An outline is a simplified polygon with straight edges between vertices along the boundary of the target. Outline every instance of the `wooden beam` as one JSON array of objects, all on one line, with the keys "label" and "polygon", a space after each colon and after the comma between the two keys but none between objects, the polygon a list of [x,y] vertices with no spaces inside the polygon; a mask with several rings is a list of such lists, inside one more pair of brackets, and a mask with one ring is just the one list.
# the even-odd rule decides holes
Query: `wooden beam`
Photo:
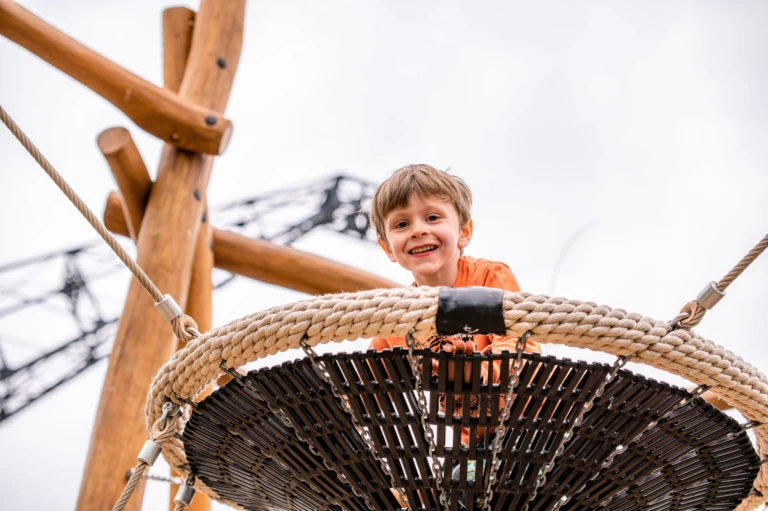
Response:
[{"label": "wooden beam", "polygon": [[356,291],[377,288],[400,287],[397,283],[355,268],[312,254],[258,239],[250,239],[232,232],[216,230],[214,234],[214,254],[216,266],[232,273],[249,277],[257,280],[311,294],[319,294]]},{"label": "wooden beam", "polygon": [[[13,0],[0,0],[0,34],[18,44],[91,89],[121,110],[140,127],[151,134],[167,142],[189,151],[211,154],[221,154],[227,145],[232,129],[231,123],[222,116],[221,98],[216,98],[211,106],[190,101],[190,89],[177,94],[154,85],[127,70],[66,35],[32,14]],[[232,75],[238,59],[230,56],[231,64],[229,71],[217,73]],[[229,23],[225,30],[237,27],[227,20],[217,19],[213,23]],[[212,56],[214,68],[217,58],[227,58],[223,54]],[[209,65],[197,59],[200,65],[207,69]],[[202,71],[198,68],[193,70],[193,74]],[[210,49],[200,48],[208,53]]]},{"label": "wooden beam", "polygon": [[[212,234],[207,218],[207,206],[203,213],[196,243],[186,313],[195,320],[201,333],[207,332],[212,326],[212,271],[213,267]],[[191,45],[195,12],[190,9],[182,7],[173,7],[163,11],[163,45],[164,67],[164,87],[175,92],[179,90],[183,77]],[[186,511],[210,511],[210,497],[199,491]],[[177,508],[174,499],[179,489],[178,485],[171,484],[169,495],[169,510],[173,511]],[[198,396],[198,402],[210,394],[212,387],[211,385]],[[177,344],[177,350],[186,345],[180,339]],[[179,475],[172,468],[171,476]]]},{"label": "wooden beam", "polygon": [[[215,267],[243,276],[264,282],[311,294],[320,294],[342,292],[351,292],[368,289],[398,287],[400,284],[376,275],[313,254],[282,246],[263,240],[250,238],[234,233],[213,228],[213,252]],[[104,223],[110,231],[124,236],[128,235],[127,225],[121,207],[121,200],[118,193],[113,192],[109,195],[104,214]]]},{"label": "wooden beam", "polygon": [[163,53],[164,87],[175,92],[179,90],[183,77],[191,45],[195,15],[195,11],[184,7],[174,7],[163,10]]},{"label": "wooden beam", "polygon": [[105,157],[111,169],[121,193],[121,204],[125,216],[130,237],[136,241],[150,193],[152,182],[146,167],[136,146],[128,130],[119,126],[103,131],[97,138],[97,143],[102,153]]},{"label": "wooden beam", "polygon": [[[135,464],[137,454],[147,438],[144,410],[147,391],[153,376],[177,347],[169,326],[155,310],[153,301],[135,279],[131,284],[118,328],[100,401],[77,505],[79,511],[111,509],[125,485],[124,473]],[[163,150],[156,181],[153,185],[137,242],[139,263],[162,291],[173,296],[182,307],[186,306],[194,253],[204,204],[202,200],[210,177],[213,156],[178,150],[173,145],[166,145]],[[188,61],[179,94],[185,101],[218,112],[223,111],[228,99],[241,48],[245,0],[201,0]],[[140,510],[143,494],[143,484],[139,484],[125,510],[132,511]],[[216,58],[226,59],[226,69],[216,65]]]}]

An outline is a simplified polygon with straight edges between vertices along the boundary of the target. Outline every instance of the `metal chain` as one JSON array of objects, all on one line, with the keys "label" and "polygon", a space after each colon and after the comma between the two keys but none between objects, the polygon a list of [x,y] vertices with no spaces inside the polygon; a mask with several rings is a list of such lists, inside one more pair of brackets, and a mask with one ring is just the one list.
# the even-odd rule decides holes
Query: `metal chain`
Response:
[{"label": "metal chain", "polygon": [[[172,477],[156,474],[145,473],[140,477],[143,479],[158,481],[176,485],[180,485],[184,483],[184,479],[178,477],[170,476]],[[132,469],[127,472],[128,479],[132,474],[134,469]]]},{"label": "metal chain", "polygon": [[[317,450],[309,437],[304,435],[300,428],[294,427],[289,417],[279,408],[273,408],[269,400],[265,399],[253,386],[252,382],[242,374],[233,369],[228,368],[222,362],[222,369],[229,373],[234,378],[244,382],[255,394],[258,400],[264,402],[269,410],[280,417],[285,426],[292,428],[298,439],[306,443],[311,454],[320,458],[327,469],[335,472],[339,480],[345,484],[349,484],[354,495],[364,499],[368,509],[374,510],[373,506],[366,495],[362,494],[356,485],[350,483],[344,474],[336,467],[330,464]],[[318,493],[323,493],[318,489],[308,480],[293,472],[293,477],[308,484],[310,488]],[[283,470],[288,470],[287,465],[278,459],[274,459]]]},{"label": "metal chain", "polygon": [[420,364],[414,355],[414,351],[416,347],[416,341],[412,330],[406,334],[406,342],[408,349],[408,356],[415,381],[415,386],[417,393],[417,405],[419,418],[424,432],[424,436],[428,444],[430,462],[438,496],[438,507],[448,510],[448,498],[443,489],[443,466],[436,454],[436,446],[432,429],[429,420],[427,400],[423,389]]},{"label": "metal chain", "polygon": [[[490,445],[491,457],[491,462],[489,468],[489,475],[485,487],[484,496],[482,507],[483,511],[490,511],[494,493],[493,489],[501,462],[499,458],[499,454],[502,449],[502,445],[503,439],[506,435],[507,425],[515,395],[514,392],[519,383],[520,371],[522,364],[522,355],[526,348],[528,339],[531,335],[531,331],[526,331],[516,342],[516,350],[508,385],[506,390],[504,403],[500,415],[494,438]],[[490,374],[493,369],[489,369]]]},{"label": "metal chain", "polygon": [[[547,474],[555,467],[555,460],[561,457],[564,452],[566,444],[573,438],[573,430],[581,424],[585,413],[592,409],[595,400],[602,396],[607,385],[614,380],[619,371],[625,366],[630,359],[634,358],[634,356],[622,356],[617,358],[614,362],[610,371],[600,384],[590,399],[583,404],[577,415],[563,435],[552,460],[548,463],[540,470],[532,492],[522,511],[527,511],[530,503],[536,498],[538,490],[547,482]],[[568,497],[564,496],[555,502],[550,511],[555,511],[568,501]],[[622,447],[621,452],[626,448],[622,446],[617,447]],[[613,456],[620,453],[616,452]]]},{"label": "metal chain", "polygon": [[[306,339],[302,337],[300,344],[303,350],[310,360],[313,366],[318,372],[322,378],[330,387],[335,397],[339,399],[345,412],[349,415],[355,429],[364,442],[374,458],[378,461],[382,469],[390,478],[393,489],[407,506],[408,500],[401,488],[397,486],[392,473],[392,468],[389,462],[384,458],[380,457],[374,444],[369,430],[362,425],[357,419],[353,412],[348,398],[340,393],[333,381],[329,372],[321,361],[318,360],[318,355],[311,346],[306,344]],[[354,485],[350,483],[355,494],[364,498],[369,509],[374,509],[367,496],[359,494],[357,489]],[[340,479],[346,482],[346,478],[340,471],[333,467],[327,467],[336,471]],[[315,449],[313,453],[318,454]]]}]

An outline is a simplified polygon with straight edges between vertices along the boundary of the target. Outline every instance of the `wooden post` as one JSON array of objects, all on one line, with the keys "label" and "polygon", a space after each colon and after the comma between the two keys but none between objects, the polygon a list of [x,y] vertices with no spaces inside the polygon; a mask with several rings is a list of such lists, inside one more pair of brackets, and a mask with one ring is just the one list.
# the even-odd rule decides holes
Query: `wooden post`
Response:
[{"label": "wooden post", "polygon": [[[207,199],[204,198],[205,207],[202,216],[195,249],[186,313],[195,320],[201,333],[207,332],[212,326],[212,272],[213,266],[212,233],[207,214]],[[164,87],[175,92],[179,90],[183,77],[191,46],[195,12],[185,7],[175,7],[164,10],[163,16]],[[210,498],[205,494],[198,492],[186,511],[210,511]],[[179,486],[171,483],[169,496],[170,500],[169,507],[170,511],[176,508],[174,500]],[[198,396],[198,400],[204,399],[212,391],[210,386]],[[180,339],[177,344],[177,351],[185,344]],[[171,470],[172,477],[179,474]]]},{"label": "wooden post", "polygon": [[163,51],[164,87],[177,93],[181,84],[191,45],[195,14],[193,10],[183,7],[173,7],[163,11]]},{"label": "wooden post", "polygon": [[[117,500],[126,483],[124,473],[135,464],[137,454],[147,437],[143,414],[147,390],[153,376],[173,352],[176,344],[169,326],[156,311],[152,300],[138,282],[132,281],[118,329],[100,402],[77,506],[80,511],[110,509]],[[194,253],[204,204],[203,200],[213,161],[213,156],[177,150],[174,146],[166,145],[163,151],[156,181],[153,185],[138,238],[138,262],[163,292],[172,295],[183,308],[186,304]],[[186,102],[219,112],[226,106],[240,53],[245,4],[244,0],[202,0],[196,22],[192,45],[178,96]],[[135,511],[141,508],[143,485],[138,486],[126,509]],[[226,66],[217,65],[217,59],[224,59]]]},{"label": "wooden post", "polygon": [[138,150],[127,129],[120,127],[106,129],[97,137],[97,144],[109,164],[122,195],[121,205],[125,216],[130,237],[136,241],[141,224],[149,197],[152,184],[150,176]]},{"label": "wooden post", "polygon": [[[0,0],[0,33],[88,87],[121,110],[141,128],[161,139],[186,150],[212,154],[221,154],[227,145],[231,131],[231,123],[222,117],[220,109],[190,100],[190,95],[183,92],[176,94],[167,89],[160,88],[132,73],[66,35],[32,14],[13,0]],[[219,34],[225,38],[229,37],[226,30],[237,27],[231,25]],[[215,67],[217,57],[226,59],[227,55],[211,55]],[[236,57],[231,66],[236,65]],[[219,74],[228,74],[231,70]]]},{"label": "wooden post", "polygon": [[[213,228],[213,250],[215,267],[246,277],[310,294],[320,294],[342,292],[351,292],[368,289],[399,287],[398,283],[356,268],[306,252],[272,243],[261,239],[253,239],[234,233]],[[104,214],[104,223],[109,230],[116,234],[127,236],[128,232],[119,194],[113,192],[109,195]]]}]

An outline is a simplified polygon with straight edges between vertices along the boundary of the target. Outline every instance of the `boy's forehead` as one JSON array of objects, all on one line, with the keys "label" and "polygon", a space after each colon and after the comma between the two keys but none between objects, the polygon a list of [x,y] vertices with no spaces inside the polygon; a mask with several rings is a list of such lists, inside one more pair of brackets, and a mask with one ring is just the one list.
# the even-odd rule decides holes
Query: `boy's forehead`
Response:
[{"label": "boy's forehead", "polygon": [[388,217],[395,214],[404,213],[410,208],[427,206],[428,207],[433,206],[443,208],[455,209],[448,198],[440,195],[434,194],[421,195],[416,192],[411,192],[408,196],[405,203],[394,206],[387,212],[385,216]]}]

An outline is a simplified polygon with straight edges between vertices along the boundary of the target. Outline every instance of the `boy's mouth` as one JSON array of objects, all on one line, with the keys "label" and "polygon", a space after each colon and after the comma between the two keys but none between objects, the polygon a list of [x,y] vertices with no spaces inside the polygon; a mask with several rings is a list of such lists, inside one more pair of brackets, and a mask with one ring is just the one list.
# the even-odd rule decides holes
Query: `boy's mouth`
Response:
[{"label": "boy's mouth", "polygon": [[408,254],[414,255],[421,254],[433,251],[437,249],[437,246],[433,245],[427,245],[425,246],[417,247],[410,250]]}]

